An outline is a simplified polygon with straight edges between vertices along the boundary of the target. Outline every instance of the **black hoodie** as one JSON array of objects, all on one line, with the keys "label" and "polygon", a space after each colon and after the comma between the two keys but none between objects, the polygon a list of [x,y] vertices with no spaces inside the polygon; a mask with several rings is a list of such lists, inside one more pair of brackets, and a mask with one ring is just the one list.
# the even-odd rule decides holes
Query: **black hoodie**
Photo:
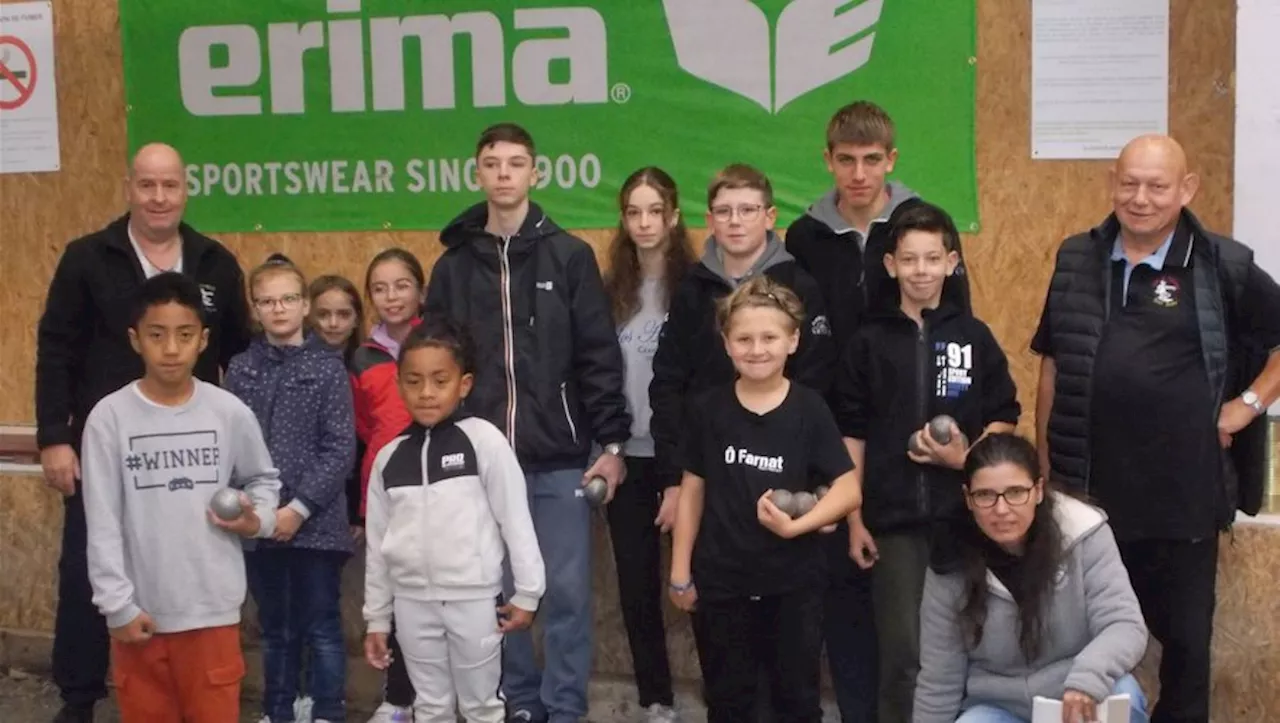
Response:
[{"label": "black hoodie", "polygon": [[899,528],[946,519],[960,511],[963,473],[934,465],[914,463],[907,455],[909,437],[939,413],[953,416],[964,434],[975,441],[987,426],[998,421],[1016,425],[1021,411],[1005,354],[986,325],[962,308],[960,286],[954,275],[945,280],[941,306],[924,312],[922,328],[896,305],[872,308],[843,353],[833,396],[837,421],[844,436],[866,441],[863,474],[863,521],[877,535]]},{"label": "black hoodie", "polygon": [[[39,322],[36,373],[37,442],[41,448],[62,444],[78,446],[85,418],[100,399],[144,375],[143,361],[130,345],[128,333],[138,293],[147,277],[128,236],[128,213],[102,229],[69,243],[60,259],[49,288],[45,309]],[[232,357],[249,346],[250,328],[243,273],[234,256],[226,248],[184,223],[180,225],[183,273],[199,283],[210,335],[207,349],[199,356],[194,371],[196,377],[216,385]]]},{"label": "black hoodie", "polygon": [[505,433],[526,471],[564,469],[585,465],[593,440],[603,445],[628,439],[631,422],[623,392],[622,358],[607,297],[592,248],[560,228],[533,203],[518,234],[503,239],[486,231],[487,204],[481,203],[466,210],[443,230],[441,239],[446,249],[433,268],[426,299],[427,312],[445,313],[467,327],[475,343],[477,370],[466,410],[491,422]]},{"label": "black hoodie", "polygon": [[[709,237],[702,260],[689,271],[674,291],[667,319],[661,332],[653,363],[653,379],[650,386],[651,430],[655,445],[655,459],[661,467],[665,485],[679,484],[679,471],[674,468],[685,435],[686,403],[694,396],[713,387],[732,382],[737,376],[716,323],[716,302],[733,291],[733,283],[724,272],[714,237]],[[832,341],[824,303],[815,281],[799,267],[774,234],[770,232],[765,251],[747,275],[762,274],[794,291],[803,304],[806,320],[802,326],[798,349],[786,363],[785,376],[825,396],[828,390],[838,351]]]}]

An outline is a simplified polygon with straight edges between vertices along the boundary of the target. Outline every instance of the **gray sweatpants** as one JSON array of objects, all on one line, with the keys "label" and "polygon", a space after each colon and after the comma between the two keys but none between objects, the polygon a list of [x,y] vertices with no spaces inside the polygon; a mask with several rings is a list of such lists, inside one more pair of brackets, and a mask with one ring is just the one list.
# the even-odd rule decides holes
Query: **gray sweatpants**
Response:
[{"label": "gray sweatpants", "polygon": [[414,716],[415,723],[456,723],[455,710],[461,713],[469,723],[503,723],[506,709],[498,691],[503,671],[501,655],[503,635],[499,630],[495,598],[469,601],[423,602],[397,597],[394,604],[397,638],[415,691]]}]

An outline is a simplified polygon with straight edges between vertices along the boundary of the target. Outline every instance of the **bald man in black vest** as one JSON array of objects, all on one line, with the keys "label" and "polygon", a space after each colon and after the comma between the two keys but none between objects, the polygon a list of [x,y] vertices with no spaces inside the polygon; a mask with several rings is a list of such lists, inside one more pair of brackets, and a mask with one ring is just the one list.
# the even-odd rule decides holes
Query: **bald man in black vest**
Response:
[{"label": "bald man in black vest", "polygon": [[1106,510],[1151,632],[1162,643],[1161,690],[1151,723],[1209,723],[1210,659],[1219,533],[1234,521],[1236,508],[1255,514],[1260,506],[1265,472],[1265,411],[1280,395],[1280,286],[1256,264],[1248,246],[1206,230],[1187,208],[1200,184],[1179,144],[1168,136],[1148,135],[1132,140],[1121,152],[1111,180],[1114,212],[1098,227],[1066,240],[1059,251],[1043,314],[1031,348],[1042,356],[1037,413],[1038,440],[1042,463],[1056,482],[1088,493]]}]

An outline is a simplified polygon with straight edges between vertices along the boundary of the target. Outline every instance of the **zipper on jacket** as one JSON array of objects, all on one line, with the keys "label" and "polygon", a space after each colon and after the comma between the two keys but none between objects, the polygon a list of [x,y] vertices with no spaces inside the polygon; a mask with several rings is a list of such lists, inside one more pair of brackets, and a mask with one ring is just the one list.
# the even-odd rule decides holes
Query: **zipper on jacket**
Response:
[{"label": "zipper on jacket", "polygon": [[[928,341],[926,329],[927,323],[923,319],[917,329],[916,357],[918,381],[917,406],[917,429],[921,428],[927,423],[928,401],[932,387],[928,372],[932,355],[928,345]],[[917,465],[918,508],[921,514],[927,516],[931,513],[928,497],[927,473],[924,465]]]},{"label": "zipper on jacket", "polygon": [[560,386],[560,394],[565,417],[570,429],[572,440],[576,446],[578,443],[578,436],[575,424],[572,419],[567,401],[567,382],[562,382]]},{"label": "zipper on jacket", "polygon": [[508,251],[511,236],[503,236],[499,247],[501,297],[503,324],[504,369],[507,388],[506,432],[509,444],[514,448],[516,444],[515,435],[516,407],[517,403],[516,394],[513,323],[513,311],[510,293],[510,267]]}]

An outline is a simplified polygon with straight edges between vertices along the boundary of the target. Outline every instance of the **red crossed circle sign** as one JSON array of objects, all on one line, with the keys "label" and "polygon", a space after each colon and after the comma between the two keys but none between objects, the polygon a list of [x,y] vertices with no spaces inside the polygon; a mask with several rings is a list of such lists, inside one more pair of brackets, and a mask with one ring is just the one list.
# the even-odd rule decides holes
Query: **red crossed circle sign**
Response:
[{"label": "red crossed circle sign", "polygon": [[5,50],[11,47],[15,47],[26,57],[29,70],[25,78],[20,76],[21,71],[15,71],[8,67],[5,62],[0,62],[0,87],[6,84],[12,84],[18,91],[17,97],[7,100],[0,98],[0,110],[13,110],[19,108],[32,96],[37,81],[37,69],[34,55],[28,45],[16,36],[2,35],[0,39],[0,50]]}]

